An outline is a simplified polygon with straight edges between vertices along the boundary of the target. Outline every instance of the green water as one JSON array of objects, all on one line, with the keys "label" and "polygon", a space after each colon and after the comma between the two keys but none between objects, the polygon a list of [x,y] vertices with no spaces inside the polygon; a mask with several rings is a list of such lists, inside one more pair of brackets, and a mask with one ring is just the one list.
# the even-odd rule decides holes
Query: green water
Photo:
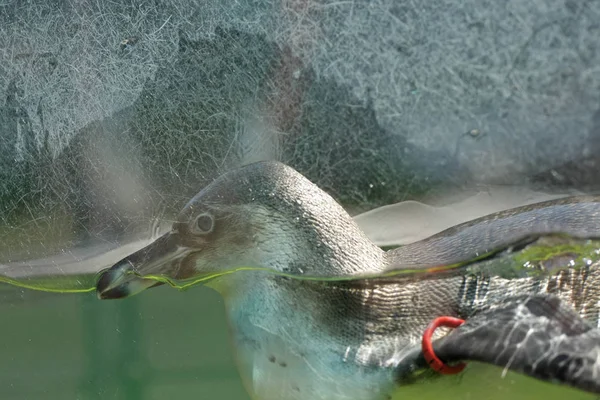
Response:
[{"label": "green water", "polygon": [[23,291],[25,300],[2,301],[0,307],[4,322],[0,337],[0,352],[3,358],[0,368],[0,399],[128,399],[207,398],[247,399],[238,377],[228,345],[222,302],[216,293],[204,288],[183,293],[165,288],[159,288],[144,295],[121,301],[100,301],[92,294],[62,295]]},{"label": "green water", "polygon": [[[0,311],[4,321],[0,335],[0,351],[3,361],[0,365],[0,399],[128,399],[233,399],[248,400],[237,374],[229,346],[222,299],[208,288],[198,287],[182,292],[166,287],[157,288],[125,300],[115,301],[100,301],[92,294],[56,294],[36,292],[4,286],[0,292]],[[478,399],[595,399],[591,395],[509,373],[502,379],[502,369],[471,363],[466,373],[458,377],[448,377],[407,386],[397,392],[395,399]]]}]

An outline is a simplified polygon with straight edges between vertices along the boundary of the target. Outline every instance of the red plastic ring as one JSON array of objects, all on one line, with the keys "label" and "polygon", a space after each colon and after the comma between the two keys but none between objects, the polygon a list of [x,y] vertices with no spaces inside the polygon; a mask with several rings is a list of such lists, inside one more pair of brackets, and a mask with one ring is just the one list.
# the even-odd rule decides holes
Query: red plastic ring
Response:
[{"label": "red plastic ring", "polygon": [[425,359],[429,366],[436,371],[442,374],[451,375],[460,373],[466,366],[466,364],[462,363],[452,366],[447,365],[440,360],[435,354],[431,340],[433,334],[437,328],[442,327],[456,328],[463,324],[465,321],[461,319],[445,316],[437,318],[430,323],[423,334],[422,341],[422,351]]}]

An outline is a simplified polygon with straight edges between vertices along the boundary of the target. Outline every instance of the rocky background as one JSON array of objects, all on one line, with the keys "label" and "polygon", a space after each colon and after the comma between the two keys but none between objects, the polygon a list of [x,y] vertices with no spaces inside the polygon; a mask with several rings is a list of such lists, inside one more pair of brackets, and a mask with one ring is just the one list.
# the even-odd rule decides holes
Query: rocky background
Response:
[{"label": "rocky background", "polygon": [[523,1],[468,0],[460,2],[445,0],[399,1],[239,0],[176,0],[133,2],[6,0],[0,4],[0,262],[48,254],[91,241],[116,241],[151,231],[219,173],[239,165],[262,159],[278,159],[295,167],[353,211],[362,211],[386,204],[479,185],[522,185],[551,192],[572,189],[595,192],[600,186],[598,170],[600,138],[600,1],[549,0]]}]

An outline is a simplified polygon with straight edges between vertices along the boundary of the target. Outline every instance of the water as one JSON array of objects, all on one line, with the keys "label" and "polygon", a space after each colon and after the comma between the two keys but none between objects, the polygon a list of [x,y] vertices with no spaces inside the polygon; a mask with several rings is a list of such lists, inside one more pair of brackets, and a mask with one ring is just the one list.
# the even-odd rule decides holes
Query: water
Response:
[{"label": "water", "polygon": [[62,295],[14,290],[2,290],[2,296],[16,296],[22,299],[2,303],[0,307],[5,323],[0,336],[0,351],[3,361],[0,365],[0,399],[123,399],[206,398],[247,399],[237,375],[227,339],[222,303],[217,294],[206,288],[184,292],[169,289],[165,287],[148,292],[148,296],[140,296],[122,301],[100,301],[92,294]]},{"label": "water", "polygon": [[[0,335],[0,398],[5,399],[153,400],[176,399],[216,399],[249,400],[237,375],[229,345],[222,301],[216,293],[206,287],[197,287],[181,292],[168,287],[156,288],[122,301],[99,301],[93,294],[50,294],[3,287],[0,293],[0,313],[4,321]],[[594,396],[510,373],[502,378],[503,369],[471,363],[463,376],[447,377],[408,386],[398,391],[394,399],[438,400],[443,392],[444,399],[456,400],[553,399],[592,400]]]}]

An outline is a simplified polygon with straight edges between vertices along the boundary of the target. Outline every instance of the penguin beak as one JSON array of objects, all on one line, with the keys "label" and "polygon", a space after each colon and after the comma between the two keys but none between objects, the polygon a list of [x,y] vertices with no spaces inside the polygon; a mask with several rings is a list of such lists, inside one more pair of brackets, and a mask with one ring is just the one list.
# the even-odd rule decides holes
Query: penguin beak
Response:
[{"label": "penguin beak", "polygon": [[101,274],[96,286],[97,295],[101,299],[116,299],[129,297],[149,288],[163,284],[155,279],[142,278],[149,275],[160,276],[170,276],[174,265],[178,263],[190,252],[178,245],[177,235],[173,233],[167,233],[149,245],[123,259]]}]

